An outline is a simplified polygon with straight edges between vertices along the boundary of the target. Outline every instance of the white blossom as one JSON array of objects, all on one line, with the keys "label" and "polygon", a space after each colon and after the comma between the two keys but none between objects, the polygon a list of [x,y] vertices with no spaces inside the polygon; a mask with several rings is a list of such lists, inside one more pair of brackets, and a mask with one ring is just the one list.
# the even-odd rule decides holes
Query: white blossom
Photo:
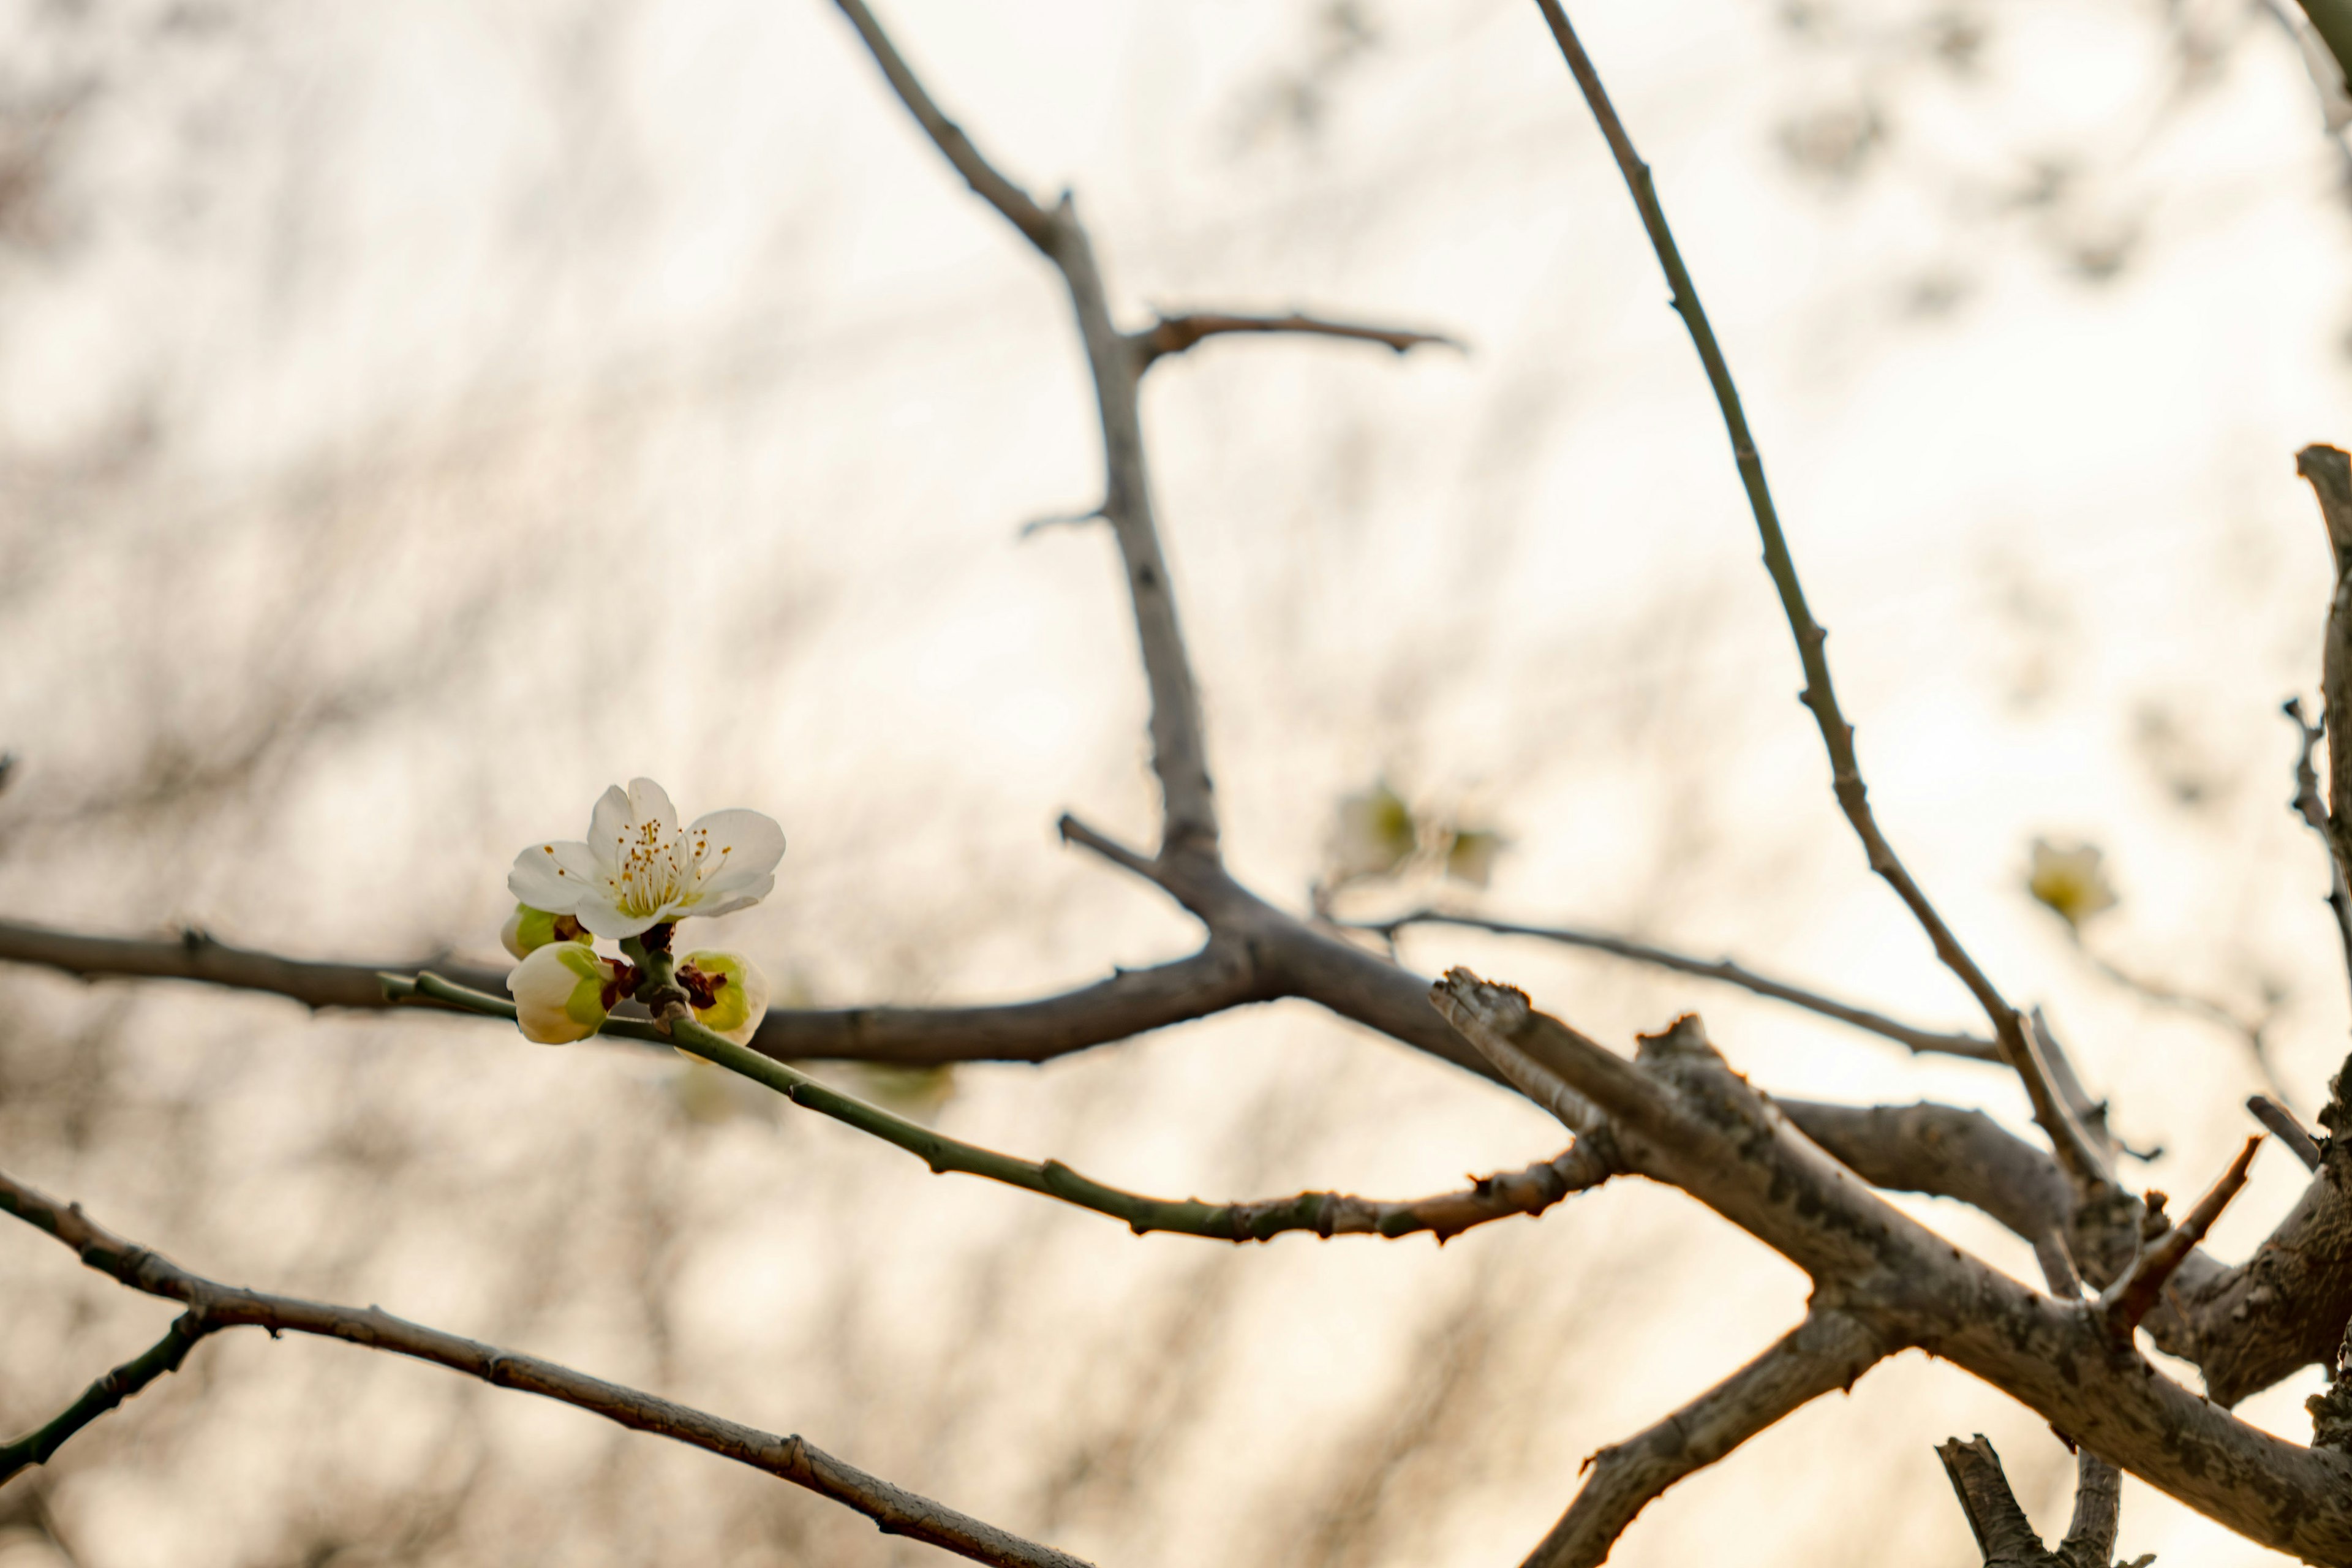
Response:
[{"label": "white blossom", "polygon": [[572,917],[596,937],[622,940],[688,915],[717,916],[749,907],[771,892],[785,841],[776,822],[759,812],[734,808],[707,815],[681,830],[669,797],[656,782],[639,777],[624,789],[610,787],[595,805],[586,841],[545,841],[527,847],[518,857],[509,879],[509,890],[526,906]]},{"label": "white blossom", "polygon": [[506,984],[518,1009],[518,1024],[527,1038],[541,1044],[567,1044],[597,1033],[624,988],[621,964],[573,942],[554,942],[533,950],[509,973]]}]

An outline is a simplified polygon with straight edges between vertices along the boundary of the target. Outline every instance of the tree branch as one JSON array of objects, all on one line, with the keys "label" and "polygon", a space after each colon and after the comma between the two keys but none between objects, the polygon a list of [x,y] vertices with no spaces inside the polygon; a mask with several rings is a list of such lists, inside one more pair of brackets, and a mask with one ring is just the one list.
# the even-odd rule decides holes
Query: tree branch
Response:
[{"label": "tree branch", "polygon": [[[1580,1145],[1523,1171],[1473,1179],[1471,1189],[1421,1199],[1384,1201],[1328,1192],[1307,1192],[1289,1198],[1220,1204],[1150,1197],[1108,1186],[1055,1160],[1032,1162],[956,1139],[856,1099],[783,1063],[727,1039],[688,1019],[667,1025],[615,1018],[607,1020],[603,1034],[677,1047],[769,1088],[801,1107],[857,1130],[921,1159],[934,1173],[962,1173],[1000,1183],[1121,1220],[1137,1235],[1163,1232],[1232,1242],[1266,1241],[1280,1234],[1405,1236],[1428,1231],[1441,1242],[1477,1224],[1517,1215],[1538,1215],[1566,1196],[1605,1181],[1614,1171],[1601,1151]],[[388,973],[381,978],[387,994],[401,1002],[421,1001],[510,1019],[516,1012],[510,1001],[460,987],[429,973],[414,979]]]},{"label": "tree branch", "polygon": [[1139,419],[1139,388],[1143,359],[1113,322],[1104,283],[1088,237],[1069,194],[1050,213],[985,159],[964,133],[941,112],[862,0],[837,0],[900,100],[960,174],[1057,268],[1067,289],[1093,376],[1105,448],[1106,489],[1103,514],[1111,525],[1124,561],[1151,700],[1152,765],[1161,785],[1163,811],[1161,854],[1216,855],[1218,829],[1197,686],[1179,624],[1171,578],[1160,541]]},{"label": "tree branch", "polygon": [[1329,320],[1294,312],[1280,316],[1262,316],[1204,312],[1160,317],[1153,327],[1128,335],[1144,369],[1161,358],[1183,353],[1211,336],[1232,334],[1304,334],[1381,343],[1402,355],[1417,346],[1434,345],[1466,353],[1466,346],[1451,336]]},{"label": "tree branch", "polygon": [[2344,742],[2352,732],[2352,456],[2333,446],[2314,443],[2296,454],[2297,473],[2310,483],[2320,504],[2335,570],[2323,646],[2323,723],[2329,738],[2329,812],[2325,828],[2339,877],[2352,886],[2352,744]]},{"label": "tree branch", "polygon": [[2081,1167],[2063,1109],[2041,1069],[2025,1021],[1970,956],[1902,861],[1874,819],[1858,763],[1852,725],[1840,710],[1825,654],[1826,631],[1811,613],[1731,373],[1664,215],[1650,170],[1638,155],[1594,68],[1558,0],[1537,2],[1615,159],[1671,288],[1673,301],[1694,343],[1718,405],[1762,542],[1765,560],[1795,641],[1807,681],[1800,698],[1813,714],[1831,762],[1834,795],[1865,851],[1869,867],[1891,886],[1928,937],[1938,957],[1970,991],[1993,1024],[2002,1057],[2021,1077],[2035,1112],[2077,1182],[2098,1185],[2097,1172]]},{"label": "tree branch", "polygon": [[[2250,1137],[2234,1161],[2183,1222],[2150,1237],[2127,1271],[2101,1297],[2100,1307],[2111,1333],[2126,1340],[2155,1302],[2165,1285],[2246,1183],[2251,1163],[2263,1138]],[[2147,1224],[2162,1220],[2161,1194],[2149,1194]]]},{"label": "tree branch", "polygon": [[[327,1337],[439,1364],[499,1386],[515,1388],[577,1406],[627,1427],[671,1438],[780,1477],[856,1510],[886,1533],[908,1537],[999,1568],[1086,1568],[1079,1560],[967,1516],[856,1469],[795,1436],[777,1436],[531,1356],[502,1350],[394,1317],[375,1308],[362,1310],[264,1294],[204,1279],[97,1226],[76,1205],[58,1202],[0,1173],[0,1208],[58,1238],[90,1268],[143,1293],[185,1303],[203,1333],[242,1325]],[[169,1354],[169,1338],[140,1361]],[[141,1385],[179,1363],[148,1371]]]},{"label": "tree branch", "polygon": [[[1973,1531],[1985,1568],[2110,1568],[2117,1526],[2121,1474],[2085,1450],[2079,1450],[2076,1502],[2070,1531],[2056,1550],[2046,1552],[2011,1489],[1999,1456],[1980,1433],[1968,1443],[1953,1437],[1937,1448]],[[2127,1568],[2147,1568],[2153,1554],[2137,1560]]]},{"label": "tree branch", "polygon": [[2315,747],[2326,732],[2325,724],[2307,723],[2299,697],[2290,697],[2283,705],[2283,712],[2295,724],[2301,743],[2294,771],[2295,791],[2289,807],[2318,835],[2323,845],[2329,847],[2330,889],[2326,899],[2336,923],[2348,980],[2352,980],[2352,892],[2348,892],[2345,868],[2335,854],[2326,809],[2320,798],[2316,771],[2312,761]]},{"label": "tree branch", "polygon": [[177,1371],[198,1340],[219,1326],[193,1310],[174,1321],[162,1340],[141,1355],[104,1373],[59,1415],[25,1436],[0,1447],[0,1485],[26,1468],[45,1464],[71,1436],[161,1377]]},{"label": "tree branch", "polygon": [[1742,1444],[1823,1394],[1849,1388],[1867,1370],[1895,1349],[1863,1321],[1845,1312],[1819,1310],[1757,1359],[1675,1414],[1622,1444],[1601,1449],[1587,1461],[1591,1472],[1566,1513],[1526,1561],[1523,1568],[1596,1568],[1608,1557],[1611,1547],[1643,1509],[1678,1480],[1725,1458]]},{"label": "tree branch", "polygon": [[1801,1007],[1900,1043],[1916,1054],[1934,1053],[1992,1062],[2002,1060],[1994,1041],[1968,1033],[1930,1031],[1765,976],[1729,960],[1708,961],[1613,935],[1567,927],[1530,925],[1424,908],[1389,921],[1339,922],[1343,929],[1365,931],[1388,937],[1412,925],[1445,924],[1499,934],[1536,938],[1599,952],[1665,969],[1725,983]]},{"label": "tree branch", "polygon": [[2258,1094],[2249,1098],[2246,1103],[2250,1114],[2294,1154],[2308,1171],[2317,1172],[2321,1163],[2321,1149],[2310,1133],[2287,1108]]},{"label": "tree branch", "polygon": [[[1276,999],[1279,994],[1242,944],[1214,940],[1191,956],[1145,969],[1118,971],[1108,979],[1067,993],[998,1005],[770,1009],[753,1040],[753,1049],[787,1060],[841,1059],[917,1067],[985,1060],[1040,1062],[1238,1006]],[[312,1008],[380,1009],[392,1005],[380,978],[388,972],[412,977],[429,970],[476,992],[502,994],[507,972],[439,958],[394,965],[302,961],[231,946],[194,930],[173,941],[93,936],[0,920],[0,961],[49,967],[87,980],[115,977],[179,979],[288,996]]]},{"label": "tree branch", "polygon": [[1937,1449],[1972,1531],[1986,1568],[2040,1568],[2047,1556],[2010,1486],[1996,1452],[1980,1433],[1969,1443],[1951,1438]]},{"label": "tree branch", "polygon": [[2108,1331],[2095,1305],[2053,1299],[1972,1258],[1882,1198],[1819,1148],[1721,1059],[1693,1016],[1643,1040],[1638,1062],[1628,1062],[1531,1008],[1523,994],[1456,970],[1433,990],[1433,1000],[1484,1053],[1545,1071],[1612,1119],[1612,1154],[1628,1172],[1675,1185],[1790,1259],[1815,1279],[1815,1304],[1864,1317],[1888,1344],[1915,1344],[1971,1373],[2034,1409],[2076,1441],[2251,1539],[2317,1563],[2352,1566],[2352,1457],[2295,1446],[2246,1424],[2177,1384]]}]

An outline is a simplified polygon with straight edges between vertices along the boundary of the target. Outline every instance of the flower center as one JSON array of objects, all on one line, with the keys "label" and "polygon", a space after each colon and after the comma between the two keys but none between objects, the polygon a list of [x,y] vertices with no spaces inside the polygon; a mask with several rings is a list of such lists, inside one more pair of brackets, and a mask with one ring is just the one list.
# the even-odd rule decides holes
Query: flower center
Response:
[{"label": "flower center", "polygon": [[680,852],[683,836],[664,832],[658,822],[640,824],[629,838],[623,840],[617,904],[623,911],[636,918],[658,914],[685,890],[690,875]]}]

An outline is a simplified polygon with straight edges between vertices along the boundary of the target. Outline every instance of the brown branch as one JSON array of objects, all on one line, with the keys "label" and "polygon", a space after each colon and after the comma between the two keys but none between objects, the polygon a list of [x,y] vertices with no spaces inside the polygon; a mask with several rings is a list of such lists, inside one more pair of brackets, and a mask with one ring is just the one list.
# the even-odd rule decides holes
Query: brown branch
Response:
[{"label": "brown branch", "polygon": [[1181,353],[1211,336],[1232,334],[1302,334],[1366,342],[1383,345],[1402,355],[1418,346],[1435,345],[1467,353],[1465,344],[1447,335],[1328,320],[1295,312],[1280,316],[1262,316],[1206,312],[1190,312],[1176,316],[1160,315],[1153,326],[1128,336],[1144,368],[1164,357]]},{"label": "brown branch", "polygon": [[[1970,1525],[1985,1568],[2110,1568],[2119,1510],[2120,1473],[2085,1450],[2078,1451],[2078,1480],[2074,1512],[2069,1532],[2058,1548],[2046,1552],[2010,1487],[1998,1455],[1981,1433],[1967,1443],[1954,1437],[1937,1448]],[[2147,1568],[2153,1554],[2137,1560],[2127,1568]]]},{"label": "brown branch", "polygon": [[[1973,1531],[1985,1568],[2109,1568],[2116,1533],[2121,1474],[2084,1449],[2078,1453],[2078,1481],[2074,1514],[2068,1534],[2057,1549],[2046,1552],[2011,1489],[1999,1457],[1980,1433],[1968,1443],[1953,1437],[1937,1448]],[[2127,1568],[2146,1568],[2153,1555],[2138,1559]]]},{"label": "brown branch", "polygon": [[1391,1239],[1427,1231],[1440,1243],[1482,1224],[1516,1215],[1537,1216],[1568,1196],[1598,1184],[1614,1173],[1601,1147],[1581,1139],[1563,1154],[1517,1172],[1472,1178],[1469,1188],[1414,1200],[1381,1201],[1329,1193],[1306,1194],[1297,1198],[1230,1205],[1235,1239],[1266,1239],[1282,1230],[1310,1230],[1323,1237],[1362,1233]]},{"label": "brown branch", "polygon": [[328,1337],[438,1364],[499,1386],[520,1389],[587,1410],[619,1425],[695,1446],[800,1485],[866,1515],[886,1533],[908,1536],[978,1562],[1014,1568],[1085,1568],[1077,1558],[1020,1538],[860,1471],[794,1436],[777,1436],[552,1363],[402,1320],[375,1308],[355,1309],[265,1294],[204,1279],[97,1226],[77,1205],[60,1203],[0,1173],[0,1207],[75,1250],[85,1265],[143,1293],[184,1303],[205,1333],[243,1325]]},{"label": "brown branch", "polygon": [[1725,983],[1820,1014],[1902,1044],[1916,1054],[1934,1053],[1994,1062],[2002,1060],[1993,1040],[1968,1033],[1930,1031],[1759,973],[1729,960],[1707,961],[1629,939],[1574,928],[1531,925],[1425,908],[1388,921],[1339,922],[1343,929],[1366,931],[1386,937],[1412,925],[1445,924],[1505,935],[1529,937],[1591,950],[1680,973]]},{"label": "brown branch", "polygon": [[[1108,979],[1073,991],[1012,1004],[967,1006],[771,1009],[754,1038],[752,1047],[779,1060],[845,1059],[917,1067],[985,1060],[1040,1062],[1280,994],[1241,943],[1213,941],[1188,957],[1144,969],[1118,971]],[[379,1009],[390,1005],[380,975],[436,973],[471,989],[502,995],[506,971],[440,959],[389,965],[305,961],[228,945],[193,930],[176,941],[102,937],[0,920],[0,961],[48,967],[86,980],[121,977],[185,980],[290,997],[312,1008]]]},{"label": "brown branch", "polygon": [[1955,1199],[1978,1208],[2027,1241],[2067,1232],[2074,1207],[2072,1188],[2048,1154],[2011,1134],[1981,1111],[1925,1102],[1909,1106],[1853,1107],[1775,1098],[1774,1104],[1811,1140],[1872,1184],[1886,1190],[1917,1192]]},{"label": "brown branch", "polygon": [[1915,1344],[1971,1373],[2035,1410],[2078,1442],[2251,1539],[2317,1563],[2352,1566],[2352,1457],[2298,1447],[2240,1421],[2175,1382],[2110,1334],[2096,1306],[2046,1295],[1970,1256],[1886,1201],[1827,1154],[1722,1060],[1694,1017],[1643,1040],[1638,1062],[1628,1062],[1529,1006],[1524,995],[1456,970],[1433,990],[1433,1000],[1483,1052],[1538,1067],[1612,1118],[1614,1156],[1628,1172],[1674,1184],[1785,1256],[1815,1279],[1815,1302],[1865,1319],[1886,1344]]},{"label": "brown branch", "polygon": [[1606,1559],[1614,1542],[1646,1505],[1680,1479],[1725,1458],[1739,1446],[1819,1396],[1846,1388],[1895,1349],[1864,1321],[1838,1311],[1818,1311],[1758,1358],[1682,1409],[1623,1443],[1601,1449],[1586,1462],[1591,1471],[1567,1511],[1526,1561],[1524,1568],[1593,1568]]},{"label": "brown branch", "polygon": [[173,1321],[162,1340],[137,1357],[112,1369],[92,1383],[71,1405],[37,1429],[11,1443],[0,1445],[0,1485],[26,1468],[46,1464],[64,1444],[84,1428],[161,1377],[176,1372],[196,1342],[215,1327],[193,1310]]},{"label": "brown branch", "polygon": [[1988,1568],[2041,1568],[2046,1558],[2042,1543],[2016,1500],[1995,1451],[1980,1433],[1968,1444],[1952,1437],[1937,1449],[1975,1537],[1981,1558]]},{"label": "brown branch", "polygon": [[2076,1182],[2101,1186],[2100,1173],[2082,1164],[2062,1107],[2038,1065],[2025,1021],[1973,960],[1896,854],[1869,805],[1850,724],[1839,707],[1824,650],[1828,633],[1811,613],[1732,375],[1667,224],[1650,169],[1641,159],[1559,0],[1537,2],[1615,159],[1672,290],[1672,301],[1695,345],[1721,413],[1763,545],[1764,558],[1795,641],[1807,682],[1800,697],[1813,715],[1831,762],[1834,795],[1864,849],[1869,868],[1890,885],[1928,937],[1938,958],[1971,992],[1993,1025],[2002,1057],[2021,1077],[2035,1112]]},{"label": "brown branch", "polygon": [[[2164,1286],[2246,1183],[2251,1163],[2263,1139],[2257,1135],[2250,1137],[2238,1155],[2183,1222],[2150,1237],[2128,1270],[2104,1293],[2099,1305],[2111,1332],[2126,1340],[2156,1301]],[[2149,1223],[2161,1219],[2163,1207],[2160,1194],[2148,1195]]]}]

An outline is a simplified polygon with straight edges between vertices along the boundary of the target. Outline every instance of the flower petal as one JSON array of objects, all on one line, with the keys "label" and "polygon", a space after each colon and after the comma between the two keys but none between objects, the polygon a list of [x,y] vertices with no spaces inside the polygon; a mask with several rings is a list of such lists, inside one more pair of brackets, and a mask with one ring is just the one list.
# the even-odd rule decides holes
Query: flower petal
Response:
[{"label": "flower petal", "polygon": [[657,826],[663,838],[675,836],[677,831],[677,816],[669,796],[658,783],[648,778],[641,777],[631,780],[628,786],[627,798],[632,816],[638,826],[653,825]]},{"label": "flower petal", "polygon": [[632,914],[620,909],[614,900],[601,889],[590,896],[583,898],[572,912],[583,927],[594,936],[610,940],[618,940],[639,935],[655,925],[674,917],[658,911],[641,915]]},{"label": "flower petal", "polygon": [[757,904],[773,889],[775,878],[772,874],[761,877],[757,883],[733,895],[715,900],[705,899],[694,901],[688,912],[698,917],[717,918]]},{"label": "flower petal", "polygon": [[556,913],[571,913],[580,899],[601,888],[605,879],[587,845],[577,841],[545,841],[526,847],[518,856],[508,879],[509,889],[521,904]]},{"label": "flower petal", "polygon": [[593,807],[587,842],[599,864],[614,874],[624,861],[624,855],[635,821],[629,795],[616,785],[608,787]]},{"label": "flower petal", "polygon": [[506,984],[517,1005],[519,1026],[526,1037],[541,1044],[566,1044],[596,1033],[607,1016],[602,995],[615,973],[614,963],[576,942],[558,942],[536,949],[509,973]]},{"label": "flower petal", "polygon": [[[721,901],[748,892],[752,902],[772,889],[774,870],[785,850],[784,836],[774,820],[757,811],[738,808],[713,812],[697,819],[686,831],[687,847],[697,866],[699,900]],[[729,908],[744,908],[744,901],[736,901]],[[704,909],[698,912],[712,913],[720,911]]]}]

